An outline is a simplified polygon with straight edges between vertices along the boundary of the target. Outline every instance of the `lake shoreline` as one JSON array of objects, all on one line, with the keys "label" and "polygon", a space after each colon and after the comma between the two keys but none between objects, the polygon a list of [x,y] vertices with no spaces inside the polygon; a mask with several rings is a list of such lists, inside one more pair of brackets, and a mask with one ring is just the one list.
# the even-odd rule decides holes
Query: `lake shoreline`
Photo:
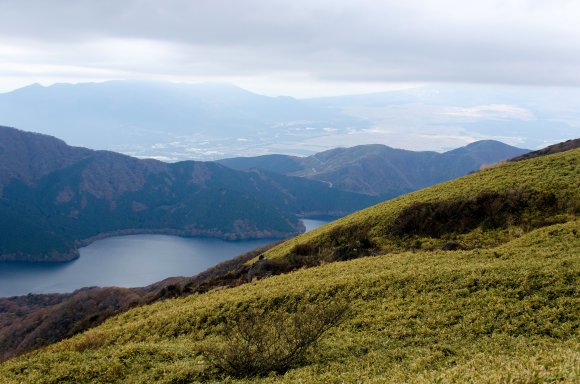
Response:
[{"label": "lake shoreline", "polygon": [[104,240],[109,238],[136,235],[158,235],[175,236],[187,239],[217,239],[230,242],[258,240],[266,239],[281,240],[292,238],[308,231],[303,221],[328,222],[337,219],[333,216],[323,215],[303,216],[299,216],[301,232],[258,231],[251,231],[240,233],[219,233],[215,231],[189,230],[183,230],[171,228],[152,229],[142,228],[138,228],[119,230],[101,233],[92,237],[76,241],[74,247],[66,251],[54,251],[47,255],[43,255],[31,258],[27,258],[25,254],[20,253],[0,255],[0,265],[3,263],[16,263],[18,262],[36,264],[58,264],[71,262],[77,260],[80,256],[79,250],[90,245],[96,241]]},{"label": "lake shoreline", "polygon": [[174,236],[189,239],[217,239],[230,242],[245,241],[268,239],[279,240],[288,239],[303,233],[306,229],[302,223],[298,226],[302,231],[290,232],[268,231],[250,231],[235,233],[224,233],[216,231],[202,230],[185,230],[170,228],[153,229],[141,228],[126,229],[100,233],[92,237],[76,241],[74,247],[66,251],[53,251],[47,254],[33,256],[21,253],[4,254],[0,255],[0,263],[8,263],[19,262],[37,264],[67,263],[77,260],[80,256],[79,250],[90,245],[96,241],[104,240],[109,238],[136,235],[157,235]]},{"label": "lake shoreline", "polygon": [[[187,237],[159,234],[142,234],[135,234],[111,236],[103,239],[96,239],[86,247],[79,248],[80,257],[67,262],[34,263],[23,261],[8,261],[0,262],[0,297],[20,296],[28,294],[61,293],[71,292],[84,287],[93,286],[142,287],[175,276],[193,276],[215,265],[280,239],[272,238],[245,240],[227,240],[205,237]],[[305,219],[305,229],[311,230],[328,222]]]}]

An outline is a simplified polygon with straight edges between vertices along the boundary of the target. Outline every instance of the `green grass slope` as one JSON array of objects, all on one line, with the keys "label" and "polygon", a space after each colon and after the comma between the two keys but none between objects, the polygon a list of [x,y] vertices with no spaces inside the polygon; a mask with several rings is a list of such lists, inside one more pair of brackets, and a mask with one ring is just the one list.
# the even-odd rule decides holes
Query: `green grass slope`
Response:
[{"label": "green grass slope", "polygon": [[[237,286],[164,301],[131,310],[72,338],[0,364],[2,383],[144,383],[234,382],[415,383],[507,383],[580,382],[580,223],[578,219],[580,149],[539,158],[500,166],[386,202],[279,245],[264,253],[265,259],[253,264],[273,267],[275,273],[307,266],[311,267]],[[199,351],[204,345],[224,345],[224,326],[244,312],[292,312],[303,302],[323,308],[334,302],[347,302],[350,307],[342,323],[331,329],[308,353],[305,360],[284,373],[237,380],[217,371]]]},{"label": "green grass slope", "polygon": [[226,378],[214,374],[203,359],[195,352],[198,342],[217,339],[220,322],[250,307],[266,309],[289,307],[299,299],[323,305],[334,298],[350,302],[349,316],[312,350],[305,365],[281,375],[237,381],[227,377],[228,382],[317,382],[414,383],[457,382],[496,383],[577,382],[580,378],[578,366],[580,360],[578,283],[580,272],[580,222],[572,221],[536,230],[494,249],[483,250],[420,252],[370,257],[303,270],[262,280],[242,286],[163,302],[133,310],[110,320],[98,327],[41,351],[5,362],[0,367],[0,375],[5,383],[159,382],[163,383],[216,382]]},{"label": "green grass slope", "polygon": [[580,148],[569,151],[520,162],[504,164],[390,200],[341,219],[285,242],[263,254],[267,259],[297,265],[315,265],[323,261],[343,260],[368,255],[416,250],[414,251],[454,248],[468,249],[493,247],[514,239],[531,230],[548,225],[575,219],[580,212]]}]

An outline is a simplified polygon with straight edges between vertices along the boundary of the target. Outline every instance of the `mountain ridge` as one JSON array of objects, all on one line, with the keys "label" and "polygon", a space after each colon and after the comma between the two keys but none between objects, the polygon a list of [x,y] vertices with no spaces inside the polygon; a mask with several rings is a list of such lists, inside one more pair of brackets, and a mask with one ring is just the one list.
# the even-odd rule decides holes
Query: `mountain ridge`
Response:
[{"label": "mountain ridge", "polygon": [[[322,257],[321,249],[339,256],[345,252],[356,258],[356,253],[397,252],[412,249],[437,249],[450,246],[460,249],[491,247],[518,236],[536,226],[543,226],[553,222],[573,220],[580,211],[580,200],[575,183],[580,171],[578,164],[580,150],[573,149],[565,152],[543,156],[520,162],[508,162],[444,183],[425,188],[378,204],[291,239],[265,253],[264,257],[271,259],[300,256],[308,260],[310,256]],[[509,215],[523,215],[525,219],[515,219]],[[441,227],[441,221],[447,221],[454,224]],[[482,227],[486,230],[479,234]],[[447,196],[446,201],[440,196]]]},{"label": "mountain ridge", "polygon": [[[168,156],[165,147],[171,148],[171,152],[180,152],[176,160],[185,160],[197,157],[210,161],[213,148],[208,148],[207,143],[211,142],[212,147],[219,145],[220,150],[239,145],[238,139],[288,134],[286,126],[328,126],[339,120],[352,121],[356,119],[345,116],[338,119],[339,112],[310,105],[300,100],[289,97],[272,97],[261,95],[230,84],[214,83],[191,84],[136,80],[117,80],[100,83],[58,84],[47,86],[31,86],[0,94],[0,124],[20,127],[27,130],[54,135],[76,145],[98,149],[106,149],[133,155],[149,157],[158,154]],[[30,112],[30,104],[35,106],[34,113]]]},{"label": "mountain ridge", "polygon": [[530,152],[526,154],[510,159],[511,162],[518,161],[527,160],[533,158],[561,152],[566,151],[580,147],[580,138],[575,138],[577,139],[572,139],[543,148],[539,150]]},{"label": "mountain ridge", "polygon": [[483,166],[499,162],[528,152],[528,150],[518,148],[493,140],[482,140],[459,148],[442,153],[431,151],[412,151],[394,148],[380,144],[361,145],[347,148],[336,148],[303,158],[293,156],[277,155],[224,159],[216,162],[239,170],[258,168],[292,176],[297,176],[325,182],[334,187],[347,191],[390,198],[468,174]]},{"label": "mountain ridge", "polygon": [[0,238],[0,251],[3,260],[64,261],[76,256],[76,248],[104,234],[143,233],[161,233],[185,236],[210,236],[233,240],[248,238],[282,238],[298,233],[302,228],[296,215],[342,215],[372,204],[378,200],[369,197],[331,189],[323,183],[261,172],[240,172],[212,162],[188,161],[168,164],[155,160],[143,160],[109,151],[97,151],[67,146],[64,142],[47,136],[34,134],[0,126],[0,194],[1,227],[7,235]]},{"label": "mountain ridge", "polygon": [[[521,93],[510,95],[509,89],[482,94],[461,86],[435,86],[384,92],[379,95],[366,95],[312,99],[266,96],[226,84],[193,84],[131,80],[98,83],[60,84],[46,87],[38,85],[0,94],[0,124],[53,135],[73,145],[111,150],[142,158],[149,157],[168,161],[193,160],[209,160],[279,152],[302,156],[341,146],[378,142],[402,148],[442,150],[460,145],[475,138],[495,138],[535,149],[555,138],[570,138],[576,135],[577,108],[569,110],[570,120],[565,122],[557,119],[558,114],[549,107],[554,96],[575,100],[575,92],[567,96]],[[530,102],[530,97],[543,99],[546,103]],[[415,115],[423,117],[423,123],[417,124]],[[505,131],[512,131],[511,137],[505,137]],[[473,110],[475,115],[462,115]]]}]

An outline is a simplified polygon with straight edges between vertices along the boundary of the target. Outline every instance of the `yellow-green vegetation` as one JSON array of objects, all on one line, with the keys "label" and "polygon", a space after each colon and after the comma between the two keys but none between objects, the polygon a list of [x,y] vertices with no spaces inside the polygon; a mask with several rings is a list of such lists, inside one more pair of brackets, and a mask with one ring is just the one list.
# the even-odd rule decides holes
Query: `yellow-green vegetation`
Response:
[{"label": "yellow-green vegetation", "polygon": [[[532,229],[559,222],[565,222],[575,218],[580,212],[580,148],[566,152],[519,162],[505,164],[396,198],[369,208],[287,241],[265,253],[265,257],[270,260],[311,256],[316,260],[354,258],[365,254],[380,254],[412,250],[427,250],[440,249],[451,242],[467,249],[493,247],[518,237]],[[437,225],[437,216],[429,217],[425,213],[449,210],[453,208],[467,217],[443,217],[444,223],[452,229],[436,235],[426,233],[410,234],[400,230],[401,221],[408,220],[408,215],[422,211],[423,215],[416,215],[417,220],[426,219]],[[467,218],[476,220],[460,229],[452,228],[460,225],[460,219]],[[464,208],[479,205],[470,211]]]},{"label": "yellow-green vegetation", "polygon": [[[10,360],[0,365],[2,383],[150,383],[228,382],[283,383],[567,383],[580,382],[580,222],[577,218],[579,150],[495,168],[388,202],[364,211],[282,245],[267,254],[268,258],[283,258],[304,244],[307,251],[313,249],[308,242],[322,245],[330,241],[328,233],[352,235],[363,247],[366,240],[356,237],[362,233],[381,252],[391,249],[397,252],[332,263],[259,280],[236,287],[165,301],[135,309],[110,319],[100,326],[42,350]],[[246,313],[289,313],[304,306],[319,308],[332,303],[348,303],[348,311],[340,323],[327,331],[300,363],[284,373],[244,379],[233,378],[217,370],[202,353],[210,345],[224,345],[228,339],[223,327]],[[420,245],[407,252],[407,245],[430,238],[424,234],[394,237],[392,231],[401,213],[413,204],[443,201],[453,207],[457,199],[476,196],[489,196],[506,190],[515,191],[503,196],[524,196],[529,204],[507,216],[508,225],[497,227],[486,221],[466,224],[467,232],[444,234],[431,240],[433,245]],[[438,242],[452,240],[484,247],[449,251],[438,248]],[[545,201],[546,210],[538,212]]]},{"label": "yellow-green vegetation", "polygon": [[314,304],[297,303],[294,309],[287,305],[274,309],[269,308],[265,309],[249,308],[245,310],[227,318],[223,325],[222,335],[218,340],[210,339],[200,344],[198,348],[207,361],[218,371],[233,377],[243,378],[257,376],[265,376],[273,373],[281,374],[306,363],[307,353],[326,332],[337,325],[345,318],[348,311],[348,303],[322,302]]},{"label": "yellow-green vegetation", "polygon": [[[198,343],[213,339],[219,342],[219,329],[224,320],[250,308],[274,309],[293,305],[299,300],[322,304],[334,299],[350,302],[349,317],[330,331],[312,351],[305,366],[289,371],[284,375],[252,379],[247,382],[339,382],[392,383],[472,382],[491,383],[577,382],[580,378],[579,366],[580,360],[578,283],[580,271],[580,223],[573,221],[536,230],[518,239],[493,249],[464,251],[414,253],[369,257],[302,270],[237,287],[179,299],[170,300],[136,309],[111,319],[101,326],[41,351],[5,362],[0,368],[0,375],[6,383],[160,382],[177,383],[201,380],[212,382],[225,379],[213,372],[196,350]],[[227,377],[228,382],[239,382]]]}]

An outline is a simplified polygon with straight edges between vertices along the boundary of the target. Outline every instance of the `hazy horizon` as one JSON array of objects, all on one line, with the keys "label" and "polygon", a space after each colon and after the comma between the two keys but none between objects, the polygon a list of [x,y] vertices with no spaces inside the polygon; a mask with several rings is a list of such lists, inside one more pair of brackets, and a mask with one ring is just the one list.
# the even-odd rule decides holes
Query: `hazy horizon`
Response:
[{"label": "hazy horizon", "polygon": [[[422,1],[346,1],[218,0],[210,2],[179,0],[144,2],[131,0],[75,1],[0,1],[0,11],[4,17],[0,33],[0,124],[55,135],[74,145],[113,150],[141,157],[160,156],[169,159],[206,159],[274,153],[309,154],[340,146],[376,143],[404,149],[442,151],[484,139],[496,140],[533,150],[580,135],[580,12],[580,2],[524,0],[469,2],[458,0]],[[207,96],[179,96],[179,92],[145,100],[144,91],[116,90],[103,97],[89,94],[57,96],[48,92],[16,102],[9,92],[33,84],[75,84],[76,89],[113,80],[172,82],[178,85],[233,84],[255,94],[268,96],[272,99],[227,96],[225,101],[216,91]]]},{"label": "hazy horizon", "polygon": [[580,136],[580,89],[572,87],[506,86],[451,84],[430,85],[389,91],[316,98],[270,97],[223,82],[188,84],[172,82],[130,80],[24,87],[12,92],[0,93],[0,124],[55,136],[72,145],[111,150],[142,158],[155,158],[166,161],[193,160],[213,160],[230,157],[272,154],[308,155],[334,148],[370,144],[382,144],[397,148],[418,151],[430,150],[442,152],[480,140],[496,140],[514,146],[533,150]]},{"label": "hazy horizon", "polygon": [[324,95],[302,96],[294,96],[290,94],[284,93],[282,89],[269,92],[262,92],[249,86],[245,86],[232,82],[214,80],[189,82],[185,81],[153,79],[144,77],[142,78],[115,78],[103,80],[87,81],[65,81],[47,82],[37,81],[11,87],[4,89],[0,89],[0,94],[4,94],[9,93],[30,87],[39,86],[46,88],[57,86],[79,85],[86,84],[99,84],[115,82],[132,82],[139,83],[164,84],[185,85],[196,86],[200,85],[233,86],[260,95],[270,97],[290,97],[298,100],[352,96],[360,96],[384,93],[387,92],[423,88],[436,85],[436,83],[396,84],[392,84],[381,86],[369,86],[368,89],[360,88],[353,92],[344,91],[332,94]]}]

